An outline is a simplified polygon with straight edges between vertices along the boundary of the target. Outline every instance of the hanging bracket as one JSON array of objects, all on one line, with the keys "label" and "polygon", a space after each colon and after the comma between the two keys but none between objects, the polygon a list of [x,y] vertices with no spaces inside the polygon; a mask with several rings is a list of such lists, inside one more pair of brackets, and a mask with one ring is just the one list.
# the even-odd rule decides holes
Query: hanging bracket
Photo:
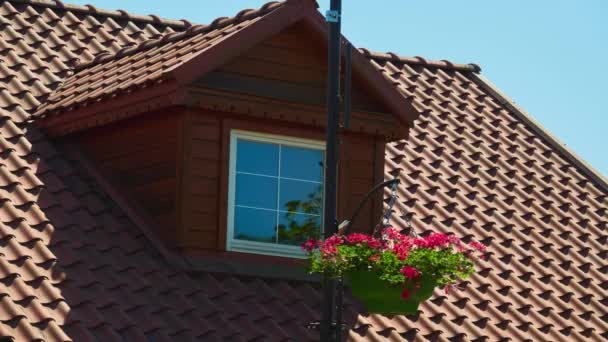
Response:
[{"label": "hanging bracket", "polygon": [[[346,235],[351,227],[352,224],[355,220],[362,209],[367,202],[377,191],[386,187],[390,186],[391,190],[391,198],[388,209],[387,213],[391,212],[396,199],[396,190],[399,183],[400,185],[400,181],[398,178],[394,178],[394,179],[382,182],[374,186],[363,198],[358,205],[350,219],[342,221],[339,225],[339,229],[338,233],[342,235]],[[388,219],[389,215],[383,215],[383,220]]]}]

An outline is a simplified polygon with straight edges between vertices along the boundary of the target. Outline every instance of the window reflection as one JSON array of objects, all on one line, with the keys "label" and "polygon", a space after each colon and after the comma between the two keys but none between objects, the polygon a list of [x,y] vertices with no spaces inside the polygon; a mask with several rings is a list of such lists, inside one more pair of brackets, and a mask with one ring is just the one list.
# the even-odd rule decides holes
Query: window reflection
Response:
[{"label": "window reflection", "polygon": [[237,148],[237,156],[236,167],[237,171],[242,172],[274,176],[278,176],[279,146],[275,144],[238,139]]},{"label": "window reflection", "polygon": [[295,180],[280,179],[280,210],[291,211],[320,215],[320,209],[322,206],[322,184],[318,183],[306,182]]},{"label": "window reflection", "polygon": [[322,182],[323,172],[322,164],[323,160],[323,153],[319,150],[288,146],[282,146],[281,151],[281,177],[305,180],[318,182]]},{"label": "window reflection", "polygon": [[262,242],[276,242],[276,211],[263,210],[239,207],[235,207],[235,224],[234,235],[235,239]]},{"label": "window reflection", "polygon": [[246,174],[241,174],[237,173],[236,178],[236,191],[235,202],[237,206],[244,206],[275,210],[277,207],[277,191],[278,179],[269,177]]},{"label": "window reflection", "polygon": [[321,231],[323,202],[323,151],[316,149],[265,142],[252,141],[239,138],[237,142],[237,155],[235,180],[234,239],[296,246],[310,238],[319,239]]}]

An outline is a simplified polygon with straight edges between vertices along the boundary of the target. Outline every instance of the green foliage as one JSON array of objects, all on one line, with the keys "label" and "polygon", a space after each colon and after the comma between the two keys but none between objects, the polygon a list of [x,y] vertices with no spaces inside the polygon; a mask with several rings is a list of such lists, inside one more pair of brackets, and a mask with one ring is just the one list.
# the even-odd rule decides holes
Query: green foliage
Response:
[{"label": "green foliage", "polygon": [[374,263],[372,263],[372,269],[378,274],[380,279],[388,282],[388,283],[396,285],[401,284],[406,280],[405,276],[400,273],[400,270],[406,265],[403,261],[399,259],[397,255],[389,251],[384,251],[380,256],[380,258]]},{"label": "green foliage", "polygon": [[445,286],[467,278],[475,272],[473,259],[484,252],[485,246],[475,241],[465,245],[456,237],[444,234],[431,234],[423,238],[412,238],[402,235],[397,231],[388,227],[380,239],[364,234],[352,234],[348,236],[335,235],[324,241],[309,241],[302,247],[309,252],[310,271],[334,278],[340,277],[352,271],[368,271],[376,274],[379,279],[390,285],[405,286],[416,282],[420,278],[431,279],[438,286]]},{"label": "green foliage", "polygon": [[[284,244],[299,245],[308,239],[320,239],[320,224],[323,199],[322,193],[323,187],[319,185],[314,192],[307,195],[308,200],[292,200],[285,203],[288,212],[283,214],[286,222],[277,226],[279,242]],[[300,213],[310,214],[306,217]]]},{"label": "green foliage", "polygon": [[[400,273],[401,269],[406,266],[411,266],[415,268],[423,275],[436,279],[438,286],[444,286],[469,277],[475,271],[473,262],[465,254],[456,252],[452,248],[440,249],[413,249],[405,260],[400,260],[398,256],[390,251],[385,251],[381,253],[362,244],[352,246],[342,245],[337,247],[338,253],[332,261],[322,260],[320,251],[311,257],[310,272],[315,273],[321,273],[336,278],[349,271],[358,270],[369,270],[378,274],[380,279],[395,285],[402,284],[406,279],[404,275]],[[371,262],[370,258],[375,255],[379,256],[376,260]]]},{"label": "green foliage", "polygon": [[348,271],[362,269],[367,269],[369,265],[369,258],[373,255],[377,253],[377,251],[362,244],[356,245],[343,245],[337,246],[337,253],[334,259],[324,259],[321,252],[319,251],[314,252],[309,258],[311,263],[309,269],[311,273],[315,273],[326,274],[333,278],[336,278]]},{"label": "green foliage", "polygon": [[422,248],[412,250],[403,264],[414,267],[423,275],[431,276],[435,278],[439,286],[447,285],[468,277],[475,271],[473,262],[464,254],[456,252],[452,248],[440,249],[426,249]]}]

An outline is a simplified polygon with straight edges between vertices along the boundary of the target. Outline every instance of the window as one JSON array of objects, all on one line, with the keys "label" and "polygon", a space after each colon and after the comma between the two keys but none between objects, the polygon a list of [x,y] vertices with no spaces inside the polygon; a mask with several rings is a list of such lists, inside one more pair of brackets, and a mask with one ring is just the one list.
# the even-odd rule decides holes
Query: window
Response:
[{"label": "window", "polygon": [[324,142],[238,131],[231,131],[230,154],[227,250],[283,256],[298,257],[303,256],[300,246],[307,238],[320,238],[323,216],[323,180]]}]

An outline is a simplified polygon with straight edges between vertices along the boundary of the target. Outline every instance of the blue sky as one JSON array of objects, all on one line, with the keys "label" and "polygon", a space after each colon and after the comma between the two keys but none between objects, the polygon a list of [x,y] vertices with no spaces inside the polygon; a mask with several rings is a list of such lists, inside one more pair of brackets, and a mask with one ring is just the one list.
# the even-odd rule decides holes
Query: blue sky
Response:
[{"label": "blue sky", "polygon": [[[446,59],[460,63],[474,62],[482,66],[482,73],[564,143],[604,175],[608,176],[608,138],[608,112],[604,101],[608,94],[608,1],[600,0],[571,1],[559,0],[526,0],[492,1],[472,0],[458,1],[448,0],[426,1],[391,0],[343,0],[343,33],[357,46],[379,51],[391,51],[408,56],[423,56],[429,59]],[[81,1],[67,0],[79,4],[91,3],[103,9],[123,9],[139,14],[156,14],[162,17],[176,19],[184,18],[196,23],[208,23],[218,16],[230,16],[245,8],[257,8],[267,1],[261,0],[91,0]],[[323,12],[329,7],[329,0],[322,0],[318,2]]]}]

